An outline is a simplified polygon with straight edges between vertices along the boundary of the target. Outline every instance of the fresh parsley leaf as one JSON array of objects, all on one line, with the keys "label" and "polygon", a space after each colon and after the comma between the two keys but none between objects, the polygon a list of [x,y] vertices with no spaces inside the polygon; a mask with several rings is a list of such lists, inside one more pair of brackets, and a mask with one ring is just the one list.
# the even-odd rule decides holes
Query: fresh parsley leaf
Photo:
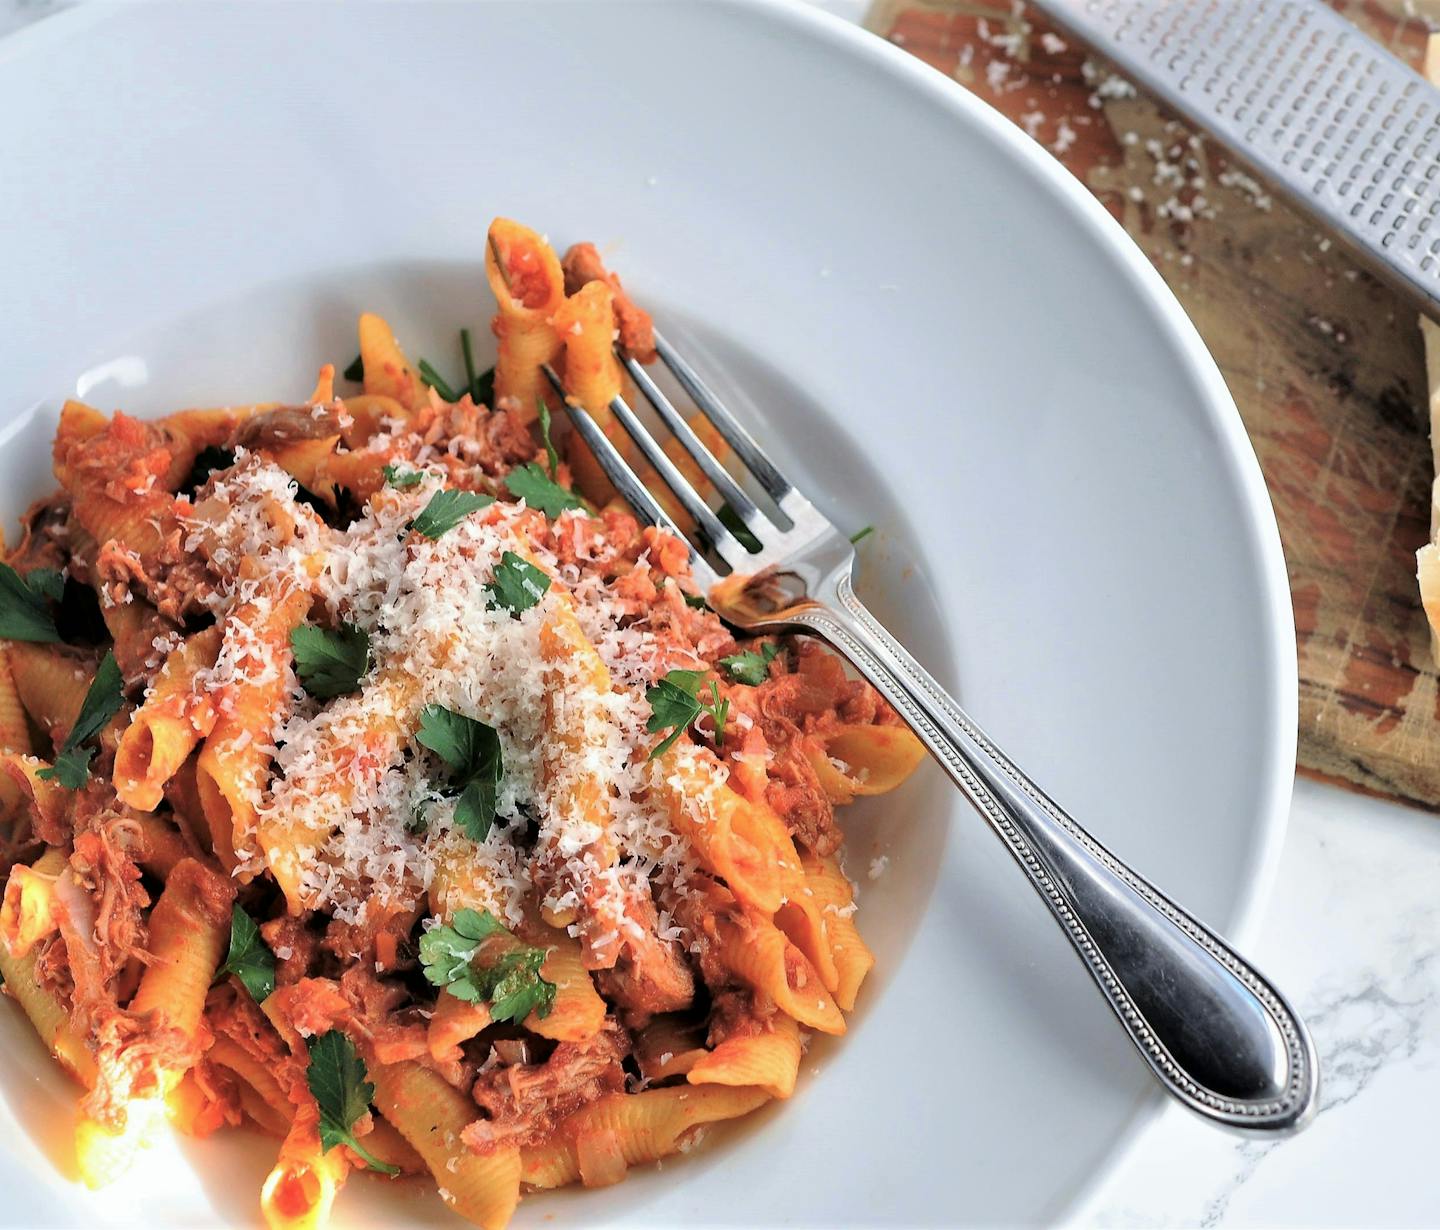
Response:
[{"label": "fresh parsley leaf", "polygon": [[434,367],[426,360],[422,358],[418,362],[417,366],[420,377],[423,382],[437,391],[445,402],[454,403],[460,400],[461,395],[457,394],[450,384],[441,377]]},{"label": "fresh parsley leaf", "polygon": [[456,525],[468,515],[494,502],[494,497],[484,494],[447,488],[435,493],[431,498],[426,507],[411,523],[411,528],[426,537],[434,540]]},{"label": "fresh parsley leaf", "polygon": [[229,469],[235,464],[236,456],[232,450],[210,445],[200,450],[196,456],[188,475],[181,487],[182,490],[193,492],[203,485],[208,479],[212,472]]},{"label": "fresh parsley leaf", "polygon": [[540,970],[547,954],[546,949],[528,947],[502,953],[495,963],[483,971],[482,991],[490,1001],[491,1018],[497,1022],[521,1022],[533,1011],[542,1019],[550,1014],[555,1001],[556,987],[541,976]]},{"label": "fresh parsley leaf", "polygon": [[857,544],[861,541],[875,532],[875,527],[872,525],[868,525],[851,535],[849,541],[853,544]]},{"label": "fresh parsley leaf", "polygon": [[734,681],[751,686],[758,686],[768,678],[768,666],[779,654],[778,647],[770,643],[764,643],[759,653],[748,651],[720,658],[719,665],[723,667]]},{"label": "fresh parsley leaf", "polygon": [[493,728],[482,722],[440,705],[432,704],[423,708],[417,740],[434,752],[459,776],[468,777],[479,770],[488,759],[499,756],[498,738]]},{"label": "fresh parsley leaf", "polygon": [[716,745],[723,744],[725,724],[730,701],[721,699],[716,682],[712,679],[709,685],[710,700],[702,699],[701,690],[706,671],[670,670],[659,683],[646,690],[646,698],[653,712],[647,723],[647,731],[654,733],[669,729],[669,735],[650,752],[648,759],[654,759],[670,748],[687,728],[703,714],[710,714],[714,723]]},{"label": "fresh parsley leaf", "polygon": [[61,639],[46,601],[49,585],[48,578],[38,582],[28,582],[9,564],[0,563],[0,638],[38,643],[58,643]]},{"label": "fresh parsley leaf", "polygon": [[476,378],[472,399],[477,405],[481,404],[493,407],[494,393],[495,368],[492,366]]},{"label": "fresh parsley leaf", "polygon": [[356,691],[362,678],[370,668],[370,644],[368,635],[360,628],[347,622],[334,630],[302,624],[291,631],[290,640],[296,672],[307,694],[318,699],[327,699]]},{"label": "fresh parsley leaf", "polygon": [[552,416],[548,406],[544,398],[540,396],[537,400],[537,413],[543,444],[546,451],[550,477],[554,479],[557,473],[559,461],[558,454],[551,437]]},{"label": "fresh parsley leaf", "polygon": [[55,758],[51,766],[37,771],[37,777],[46,780],[56,780],[62,787],[72,790],[78,790],[84,787],[89,778],[89,764],[95,753],[96,749],[92,747],[63,748]]},{"label": "fresh parsley leaf", "polygon": [[509,491],[516,497],[524,500],[529,507],[539,509],[552,519],[559,516],[564,511],[583,507],[582,501],[574,493],[559,485],[536,462],[529,462],[510,471],[504,480]]},{"label": "fresh parsley leaf", "polygon": [[485,588],[491,608],[504,608],[517,615],[535,605],[549,589],[551,581],[547,574],[516,553],[506,550],[495,568],[493,579]]},{"label": "fresh parsley leaf", "polygon": [[[423,934],[420,943],[420,955],[425,976],[435,986],[452,986],[467,978],[469,963],[483,940],[495,934],[507,934],[506,930],[488,910],[481,912],[466,908],[456,911],[449,925],[436,927]],[[473,988],[468,986],[452,990],[456,997],[475,1003],[479,994],[473,994]]]},{"label": "fresh parsley leaf", "polygon": [[494,822],[499,786],[503,776],[503,754],[497,731],[486,724],[440,705],[430,704],[422,710],[417,741],[438,755],[450,770],[452,783],[460,790],[455,809],[455,822],[462,832],[477,842],[485,841]]},{"label": "fresh parsley leaf", "polygon": [[454,813],[455,823],[465,835],[477,842],[483,842],[488,836],[495,820],[500,774],[500,762],[497,754],[494,777],[479,776],[466,783],[456,802]]},{"label": "fresh parsley leaf", "polygon": [[232,907],[232,919],[228,954],[225,962],[216,972],[216,980],[227,974],[235,974],[257,1004],[263,1002],[275,989],[275,957],[264,941],[254,920],[238,903]]},{"label": "fresh parsley leaf", "polygon": [[65,583],[64,575],[58,570],[49,568],[37,568],[30,571],[25,578],[26,585],[34,593],[42,597],[58,602],[63,598]]},{"label": "fresh parsley leaf", "polygon": [[348,381],[355,383],[362,383],[364,379],[364,368],[362,356],[358,355],[343,371],[343,377]]},{"label": "fresh parsley leaf", "polygon": [[757,554],[763,546],[730,505],[724,504],[717,510],[716,515],[718,519],[747,551]]},{"label": "fresh parsley leaf", "polygon": [[368,1112],[374,1095],[374,1085],[367,1080],[367,1068],[349,1038],[342,1032],[332,1029],[323,1035],[307,1039],[309,1058],[307,1069],[307,1084],[319,1107],[320,1113],[319,1133],[324,1153],[339,1143],[347,1146],[367,1163],[370,1169],[392,1175],[399,1174],[399,1168],[381,1162],[360,1145],[353,1133],[354,1124]]},{"label": "fresh parsley leaf", "polygon": [[700,595],[685,593],[682,590],[682,596],[687,606],[696,609],[710,609],[708,603],[704,597]]},{"label": "fresh parsley leaf", "polygon": [[409,489],[418,485],[423,481],[424,473],[417,471],[406,471],[393,464],[386,464],[383,468],[384,478],[389,485],[398,489]]},{"label": "fresh parsley leaf", "polygon": [[[539,974],[548,950],[520,944],[489,911],[457,910],[449,925],[434,928],[423,936],[420,943],[421,964],[427,980],[467,1003],[488,1001],[492,1020],[498,1022],[522,1022],[533,1010],[540,1019],[548,1016],[554,1005],[556,987]],[[498,936],[510,942],[487,961],[475,962],[484,941]]]},{"label": "fresh parsley leaf", "polygon": [[107,651],[88,690],[80,711],[52,767],[40,770],[36,776],[46,780],[58,780],[65,788],[78,789],[84,786],[89,777],[89,762],[94,753],[94,748],[84,746],[97,737],[119,710],[123,702],[123,679],[112,651]]}]

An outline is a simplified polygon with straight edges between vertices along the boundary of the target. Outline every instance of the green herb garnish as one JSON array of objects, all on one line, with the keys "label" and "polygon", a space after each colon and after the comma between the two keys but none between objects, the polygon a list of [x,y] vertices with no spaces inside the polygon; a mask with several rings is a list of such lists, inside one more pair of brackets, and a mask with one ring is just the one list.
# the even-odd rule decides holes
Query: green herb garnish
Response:
[{"label": "green herb garnish", "polygon": [[493,409],[495,370],[493,366],[483,372],[476,378],[475,387],[472,399],[478,405],[483,404]]},{"label": "green herb garnish", "polygon": [[748,651],[720,658],[719,665],[724,668],[734,681],[751,686],[758,686],[768,678],[768,666],[779,654],[779,648],[770,642],[762,645],[759,653]]},{"label": "green herb garnish", "polygon": [[452,403],[458,402],[461,397],[427,360],[422,358],[418,362],[417,366],[420,377],[423,382],[437,391],[445,402]]},{"label": "green herb garnish", "polygon": [[65,586],[65,577],[59,570],[48,568],[35,568],[25,576],[25,583],[32,592],[58,602],[62,600]]},{"label": "green herb garnish", "polygon": [[37,776],[45,780],[58,780],[61,785],[72,790],[82,788],[88,779],[90,761],[96,749],[86,745],[98,736],[123,705],[123,678],[112,651],[107,651],[88,690],[79,713],[52,767],[39,770]]},{"label": "green herb garnish", "polygon": [[544,398],[537,398],[537,414],[543,443],[547,456],[550,478],[555,479],[558,469],[559,460],[557,451],[552,441],[551,434],[552,419],[550,410]]},{"label": "green herb garnish", "polygon": [[[56,592],[49,570],[37,570],[24,579],[11,565],[0,563],[0,638],[38,643],[58,643],[61,639],[46,599],[51,597],[58,598],[63,591],[63,580],[59,585],[60,594]],[[46,574],[37,578],[36,573]]]},{"label": "green herb garnish", "polygon": [[730,505],[724,504],[717,510],[716,515],[718,519],[747,551],[755,553],[762,549],[762,544],[749,529]]},{"label": "green herb garnish", "polygon": [[851,535],[849,541],[853,544],[857,544],[861,541],[875,532],[875,527],[872,525],[868,525]]},{"label": "green herb garnish", "polygon": [[434,494],[423,511],[411,523],[410,528],[428,538],[435,540],[470,514],[493,503],[495,498],[485,494],[446,488]]},{"label": "green herb garnish", "polygon": [[552,519],[559,516],[564,511],[583,507],[582,501],[574,493],[559,485],[536,462],[529,462],[510,471],[504,479],[506,486],[513,495],[524,500],[529,507],[539,509]]},{"label": "green herb garnish", "polygon": [[262,1003],[275,989],[275,957],[264,941],[254,920],[238,903],[232,907],[231,932],[227,959],[216,972],[216,980],[229,973],[236,976],[256,1003]]},{"label": "green herb garnish", "polygon": [[503,773],[503,754],[497,731],[486,724],[440,705],[430,704],[422,710],[420,727],[416,736],[417,741],[438,755],[451,771],[451,784],[460,791],[455,807],[455,822],[462,832],[477,842],[485,841],[495,820],[498,792]]},{"label": "green herb garnish", "polygon": [[392,464],[386,464],[383,468],[383,474],[388,485],[398,489],[410,489],[420,484],[424,480],[424,475],[421,471],[403,470]]},{"label": "green herb garnish", "polygon": [[714,723],[716,745],[723,744],[725,724],[730,702],[721,698],[716,681],[712,679],[709,684],[710,700],[701,699],[701,688],[706,676],[705,671],[671,670],[655,685],[646,690],[646,698],[653,712],[647,723],[647,731],[654,733],[669,729],[671,733],[652,750],[647,759],[654,759],[669,749],[702,714],[710,714]]},{"label": "green herb garnish", "polygon": [[550,587],[551,579],[547,574],[516,553],[508,550],[503,552],[494,572],[493,580],[485,586],[490,608],[504,608],[517,615],[538,603]]},{"label": "green herb garnish", "polygon": [[310,625],[300,625],[289,634],[296,672],[306,692],[317,699],[327,699],[356,691],[370,666],[370,641],[365,631],[347,621],[334,630]]},{"label": "green herb garnish", "polygon": [[420,942],[421,963],[427,980],[467,1003],[489,1002],[491,1019],[497,1022],[521,1022],[533,1011],[542,1020],[552,1009],[557,988],[539,974],[548,951],[544,948],[518,945],[501,950],[493,960],[477,965],[475,959],[483,942],[494,936],[514,937],[489,911],[457,910],[449,925],[437,927],[423,935]]},{"label": "green herb garnish", "polygon": [[369,1111],[375,1088],[367,1079],[367,1068],[350,1039],[342,1032],[332,1029],[321,1036],[307,1039],[309,1057],[306,1082],[320,1109],[319,1131],[323,1153],[343,1143],[367,1163],[370,1169],[392,1175],[399,1174],[399,1168],[379,1161],[360,1144],[353,1133],[354,1124]]}]

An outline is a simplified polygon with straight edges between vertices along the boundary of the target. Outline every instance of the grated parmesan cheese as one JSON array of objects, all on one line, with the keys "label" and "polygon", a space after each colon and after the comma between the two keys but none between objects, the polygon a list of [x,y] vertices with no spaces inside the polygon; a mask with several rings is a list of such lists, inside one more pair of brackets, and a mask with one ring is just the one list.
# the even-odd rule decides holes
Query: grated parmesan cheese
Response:
[{"label": "grated parmesan cheese", "polygon": [[[330,910],[341,922],[363,924],[371,907],[412,906],[431,888],[440,866],[464,866],[463,905],[490,910],[512,926],[523,921],[525,898],[538,886],[543,905],[560,912],[582,909],[601,921],[596,949],[644,935],[627,906],[653,882],[681,893],[697,868],[691,849],[648,795],[649,708],[643,690],[668,668],[703,665],[687,650],[681,663],[643,625],[622,626],[624,610],[597,572],[559,561],[524,535],[524,505],[493,504],[433,540],[406,532],[409,523],[443,485],[442,470],[418,448],[419,484],[409,490],[383,489],[349,528],[331,529],[297,499],[295,483],[281,468],[240,451],[234,468],[218,476],[185,524],[188,549],[202,552],[221,579],[211,603],[224,632],[220,654],[202,678],[222,712],[232,711],[239,686],[283,683],[291,701],[266,734],[272,780],[244,782],[262,824],[273,819],[299,835],[300,892],[309,908]],[[369,636],[372,666],[357,691],[319,705],[300,690],[286,652],[276,653],[262,634],[276,595],[289,586],[305,587],[329,622],[349,621]],[[447,771],[414,737],[426,705],[442,705],[496,729],[504,761],[495,825],[479,843],[456,829],[453,800],[436,787]],[[488,605],[481,595],[503,553],[522,545],[557,580],[539,602],[518,615]],[[544,662],[540,652],[540,630],[567,600],[611,674],[611,690],[602,693],[586,680],[580,661]],[[608,783],[612,818],[606,832],[571,802],[582,778]],[[558,719],[583,731],[580,755],[554,737],[546,703]],[[252,832],[238,832],[237,853],[244,871],[264,865]],[[682,941],[684,932],[668,912],[660,917],[661,938]],[[517,839],[534,818],[540,830],[533,857]],[[702,824],[708,799],[690,790],[686,801]],[[254,738],[247,729],[229,745],[237,752]],[[727,775],[701,771],[717,790]],[[595,852],[607,842],[614,856],[604,861]]]}]

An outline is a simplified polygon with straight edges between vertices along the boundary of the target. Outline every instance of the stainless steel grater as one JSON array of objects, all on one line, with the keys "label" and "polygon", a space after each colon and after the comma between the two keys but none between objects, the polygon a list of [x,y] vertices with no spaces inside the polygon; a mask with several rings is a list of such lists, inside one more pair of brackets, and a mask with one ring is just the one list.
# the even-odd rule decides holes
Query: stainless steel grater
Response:
[{"label": "stainless steel grater", "polygon": [[1273,186],[1349,243],[1382,276],[1418,296],[1425,311],[1440,318],[1440,91],[1318,0],[1032,0],[1035,5],[1076,38],[1087,43],[1168,106],[1216,138]]}]

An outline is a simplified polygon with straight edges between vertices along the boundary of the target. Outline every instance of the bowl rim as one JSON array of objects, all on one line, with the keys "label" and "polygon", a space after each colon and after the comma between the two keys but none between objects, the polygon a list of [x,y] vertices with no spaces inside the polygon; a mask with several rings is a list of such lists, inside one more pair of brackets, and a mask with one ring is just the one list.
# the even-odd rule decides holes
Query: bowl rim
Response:
[{"label": "bowl rim", "polygon": [[[1260,798],[1256,854],[1246,884],[1228,918],[1211,921],[1226,938],[1241,947],[1253,946],[1276,879],[1293,796],[1298,730],[1298,670],[1293,607],[1279,529],[1260,465],[1238,410],[1216,362],[1189,316],[1137,243],[1073,174],[1040,144],[952,78],[875,33],[804,0],[726,0],[729,4],[789,26],[796,36],[823,40],[906,82],[916,94],[951,113],[960,122],[974,126],[1001,146],[1067,205],[1093,241],[1111,257],[1176,346],[1179,359],[1196,381],[1209,425],[1213,427],[1240,494],[1249,541],[1260,567],[1263,626],[1256,629],[1272,668],[1265,687],[1270,700],[1272,737]],[[1056,1223],[1088,1224],[1111,1179],[1120,1172],[1140,1138],[1161,1114],[1181,1115],[1156,1085],[1145,1094],[1105,1160],[1056,1212]]]},{"label": "bowl rim", "polygon": [[[882,37],[810,0],[717,0],[726,7],[782,27],[790,37],[816,39],[904,83],[921,101],[948,112],[956,122],[973,127],[1006,152],[1067,207],[1091,240],[1110,257],[1175,346],[1178,360],[1189,371],[1239,494],[1250,546],[1259,566],[1263,626],[1256,630],[1271,667],[1264,683],[1270,704],[1271,743],[1264,751],[1266,766],[1257,796],[1258,828],[1254,860],[1228,918],[1206,920],[1240,947],[1253,946],[1276,879],[1291,806],[1298,734],[1298,679],[1294,616],[1282,543],[1263,475],[1241,417],[1216,363],[1190,318],[1139,246],[1078,179],[1038,143],[955,80]],[[1053,1216],[1056,1224],[1086,1224],[1141,1137],[1161,1113],[1180,1115],[1157,1086],[1144,1093],[1102,1164],[1069,1195]],[[133,6],[90,1],[49,15],[0,37],[0,67],[125,13]]]}]

